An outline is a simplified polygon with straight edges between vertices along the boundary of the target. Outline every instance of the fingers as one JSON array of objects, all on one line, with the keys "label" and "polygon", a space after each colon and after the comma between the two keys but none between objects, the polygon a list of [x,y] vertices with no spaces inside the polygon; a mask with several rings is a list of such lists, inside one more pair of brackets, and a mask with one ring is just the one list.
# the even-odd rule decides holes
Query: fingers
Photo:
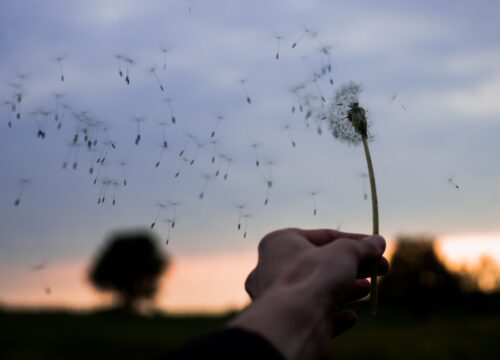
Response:
[{"label": "fingers", "polygon": [[254,300],[256,296],[255,291],[256,291],[255,286],[255,269],[251,271],[247,278],[245,282],[245,289],[248,294],[252,300]]},{"label": "fingers", "polygon": [[352,303],[357,301],[367,296],[370,292],[370,282],[366,279],[357,279],[354,284],[353,289],[347,300],[347,303]]},{"label": "fingers", "polygon": [[288,229],[288,230],[297,232],[309,240],[313,244],[317,246],[325,245],[339,238],[343,238],[360,239],[367,237],[369,235],[363,234],[342,232],[330,229],[323,229],[307,230],[295,228]]},{"label": "fingers", "polygon": [[357,320],[357,316],[355,312],[351,310],[345,310],[334,314],[331,321],[332,323],[332,331],[331,336],[334,337],[338,336],[345,332],[354,326]]},{"label": "fingers", "polygon": [[[357,279],[361,279],[373,276],[374,270],[373,261],[367,261],[362,263],[361,263],[358,269]],[[389,270],[389,264],[388,260],[384,257],[382,257],[378,259],[377,270],[377,275],[380,276],[387,274]]]},{"label": "fingers", "polygon": [[385,250],[386,245],[384,238],[378,235],[372,235],[359,239],[339,238],[334,242],[325,246],[320,253],[331,261],[342,261],[343,263],[350,262],[355,268],[357,274],[360,265],[372,262],[379,259]]}]

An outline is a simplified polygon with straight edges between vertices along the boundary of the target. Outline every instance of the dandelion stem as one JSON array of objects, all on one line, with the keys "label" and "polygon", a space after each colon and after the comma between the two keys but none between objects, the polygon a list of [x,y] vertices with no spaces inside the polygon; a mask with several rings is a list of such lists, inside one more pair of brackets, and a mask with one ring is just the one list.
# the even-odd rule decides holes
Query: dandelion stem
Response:
[{"label": "dandelion stem", "polygon": [[[367,136],[362,136],[362,140],[367,164],[370,183],[372,206],[373,228],[373,234],[378,236],[379,232],[379,224],[378,205],[378,201],[376,187],[375,176],[372,161],[368,144],[368,140]],[[377,282],[378,264],[376,261],[373,266],[374,266],[374,270],[373,274],[371,278],[371,288],[370,292],[371,306],[371,311],[374,316],[377,314],[378,306],[378,289]]]}]

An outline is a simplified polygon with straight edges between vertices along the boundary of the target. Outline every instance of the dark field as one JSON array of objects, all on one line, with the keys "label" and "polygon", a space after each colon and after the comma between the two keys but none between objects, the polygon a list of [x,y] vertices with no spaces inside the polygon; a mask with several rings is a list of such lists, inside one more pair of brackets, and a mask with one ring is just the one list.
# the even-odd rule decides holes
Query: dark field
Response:
[{"label": "dark field", "polygon": [[[0,336],[1,340],[0,359],[4,360],[25,359],[156,359],[160,355],[179,346],[193,337],[219,328],[235,314],[216,316],[170,316],[166,315],[146,316],[139,316],[111,313],[77,314],[58,312],[0,312]],[[362,313],[355,328],[334,340],[332,346],[332,359],[500,359],[500,317],[497,312],[495,315],[475,314],[442,313],[419,318],[385,311],[376,320]]]}]

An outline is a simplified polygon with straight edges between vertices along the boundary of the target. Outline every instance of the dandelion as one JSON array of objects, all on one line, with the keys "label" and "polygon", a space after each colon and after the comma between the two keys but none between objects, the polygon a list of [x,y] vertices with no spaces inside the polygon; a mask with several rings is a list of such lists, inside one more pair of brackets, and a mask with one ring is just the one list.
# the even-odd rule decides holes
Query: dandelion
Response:
[{"label": "dandelion", "polygon": [[42,286],[46,295],[51,295],[52,291],[45,278],[44,272],[46,267],[46,263],[40,263],[40,264],[33,266],[32,269],[33,272],[38,274],[40,283]]},{"label": "dandelion", "polygon": [[243,215],[243,211],[246,205],[244,204],[239,204],[237,205],[238,213],[238,220],[237,229],[238,231],[241,230],[241,222]]},{"label": "dandelion", "polygon": [[246,99],[247,103],[250,104],[251,104],[252,101],[250,97],[246,86],[247,81],[246,79],[242,79],[239,81],[242,86]]},{"label": "dandelion", "polygon": [[81,147],[81,143],[76,143],[72,141],[67,143],[67,147],[68,145],[68,151],[62,165],[62,169],[66,169],[71,158],[73,159],[72,164],[73,171],[74,170],[76,170],[78,165],[78,161],[79,149]]},{"label": "dandelion", "polygon": [[171,208],[172,210],[171,223],[171,227],[174,228],[176,224],[176,208],[180,203],[177,201],[169,201],[168,204]]},{"label": "dandelion", "polygon": [[187,158],[183,157],[181,157],[181,163],[174,176],[176,178],[178,178],[186,165],[187,164],[190,162]]},{"label": "dandelion", "polygon": [[294,137],[292,136],[291,129],[291,125],[289,124],[285,124],[287,125],[283,126],[283,130],[286,132],[292,146],[294,148],[296,147],[296,143]]},{"label": "dandelion", "polygon": [[452,184],[458,191],[460,189],[459,185],[455,183],[454,178],[454,176],[452,176],[448,178],[448,183]]},{"label": "dandelion", "polygon": [[222,159],[226,161],[226,166],[224,171],[223,180],[227,180],[228,178],[230,166],[233,160],[232,158],[226,155]]},{"label": "dandelion", "polygon": [[164,220],[167,224],[167,235],[165,243],[167,245],[169,244],[174,226],[173,224],[175,224],[175,220],[173,219],[166,219]]},{"label": "dandelion", "polygon": [[275,59],[278,60],[280,56],[280,43],[284,38],[283,36],[279,35],[275,35],[274,37],[276,40],[276,52]]},{"label": "dandelion", "polygon": [[162,139],[161,150],[159,158],[155,165],[156,168],[158,168],[160,164],[164,153],[168,148],[168,143],[166,139],[166,137],[165,128],[167,124],[164,122],[162,122],[159,124],[162,128]]},{"label": "dandelion", "polygon": [[316,191],[312,191],[308,194],[311,196],[313,203],[313,215],[316,216],[317,214],[317,201],[316,199],[319,192],[318,190],[314,190]]},{"label": "dandelion", "polygon": [[122,170],[122,173],[123,177],[122,182],[123,186],[127,186],[127,180],[126,167],[127,163],[126,161],[122,161],[121,163],[120,161],[120,166]]},{"label": "dandelion", "polygon": [[215,122],[210,135],[210,138],[214,138],[217,129],[223,119],[224,119],[223,116],[219,115],[218,115]]},{"label": "dandelion", "polygon": [[160,216],[163,211],[166,211],[167,207],[168,206],[164,203],[158,203],[154,205],[159,209],[157,211],[154,219],[150,226],[150,227],[152,230],[155,226]]},{"label": "dandelion", "polygon": [[260,165],[258,150],[258,149],[260,145],[259,143],[253,143],[251,145],[254,151],[255,161],[256,168],[257,167],[261,166]]},{"label": "dandelion", "polygon": [[247,213],[243,214],[242,213],[243,223],[243,238],[246,238],[247,236],[248,220],[251,216],[251,214]]},{"label": "dandelion", "polygon": [[397,102],[404,111],[408,111],[407,110],[406,106],[402,103],[398,96],[398,94],[396,91],[390,98],[391,102]]},{"label": "dandelion", "polygon": [[292,49],[296,47],[303,38],[307,35],[311,33],[311,31],[306,27],[304,27],[303,31],[297,40],[293,43],[291,47]]},{"label": "dandelion", "polygon": [[171,119],[172,124],[176,124],[176,118],[173,110],[172,103],[173,99],[171,98],[166,98],[164,101],[167,103],[169,108]]},{"label": "dandelion", "polygon": [[204,180],[203,185],[198,197],[201,201],[204,198],[208,184],[211,178],[211,175],[207,174],[203,174],[203,176]]},{"label": "dandelion", "polygon": [[[373,234],[379,234],[379,227],[378,204],[375,177],[371,156],[368,143],[372,138],[369,132],[369,124],[367,120],[365,109],[359,105],[359,96],[362,89],[361,84],[350,82],[339,89],[335,94],[334,103],[330,104],[329,111],[322,116],[329,124],[334,137],[349,144],[356,145],[362,143],[366,159],[371,192],[373,224]],[[371,279],[371,309],[374,316],[377,312],[378,304],[377,271],[377,264],[375,263],[374,274]]]},{"label": "dandelion", "polygon": [[27,178],[23,178],[19,180],[19,189],[17,197],[14,203],[15,206],[19,206],[21,202],[22,197],[24,192],[25,186],[31,182],[31,180]]},{"label": "dandelion", "polygon": [[55,58],[55,61],[58,63],[60,71],[60,81],[63,82],[65,81],[65,78],[63,66],[63,60],[65,60],[66,59],[62,56],[60,56]]},{"label": "dandelion", "polygon": [[167,54],[169,51],[168,49],[164,48],[162,48],[161,51],[163,55],[163,71],[166,71],[167,67]]},{"label": "dandelion", "polygon": [[163,93],[165,90],[165,89],[162,82],[159,77],[156,71],[156,66],[152,66],[152,67],[148,69],[148,72],[154,76],[158,83],[160,87],[160,89]]},{"label": "dandelion", "polygon": [[131,121],[136,122],[136,129],[137,131],[135,141],[135,145],[138,145],[141,139],[141,129],[140,124],[145,121],[145,118],[143,117],[136,116],[132,116]]}]

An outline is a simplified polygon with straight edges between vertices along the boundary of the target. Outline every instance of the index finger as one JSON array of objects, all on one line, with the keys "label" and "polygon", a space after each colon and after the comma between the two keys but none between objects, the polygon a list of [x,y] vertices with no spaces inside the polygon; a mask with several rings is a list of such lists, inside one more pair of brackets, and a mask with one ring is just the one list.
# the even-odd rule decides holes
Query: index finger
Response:
[{"label": "index finger", "polygon": [[320,229],[308,230],[302,229],[296,228],[298,229],[293,229],[306,238],[314,245],[318,246],[322,246],[330,243],[339,238],[361,239],[371,236],[367,234],[353,233],[343,232],[331,229]]}]

